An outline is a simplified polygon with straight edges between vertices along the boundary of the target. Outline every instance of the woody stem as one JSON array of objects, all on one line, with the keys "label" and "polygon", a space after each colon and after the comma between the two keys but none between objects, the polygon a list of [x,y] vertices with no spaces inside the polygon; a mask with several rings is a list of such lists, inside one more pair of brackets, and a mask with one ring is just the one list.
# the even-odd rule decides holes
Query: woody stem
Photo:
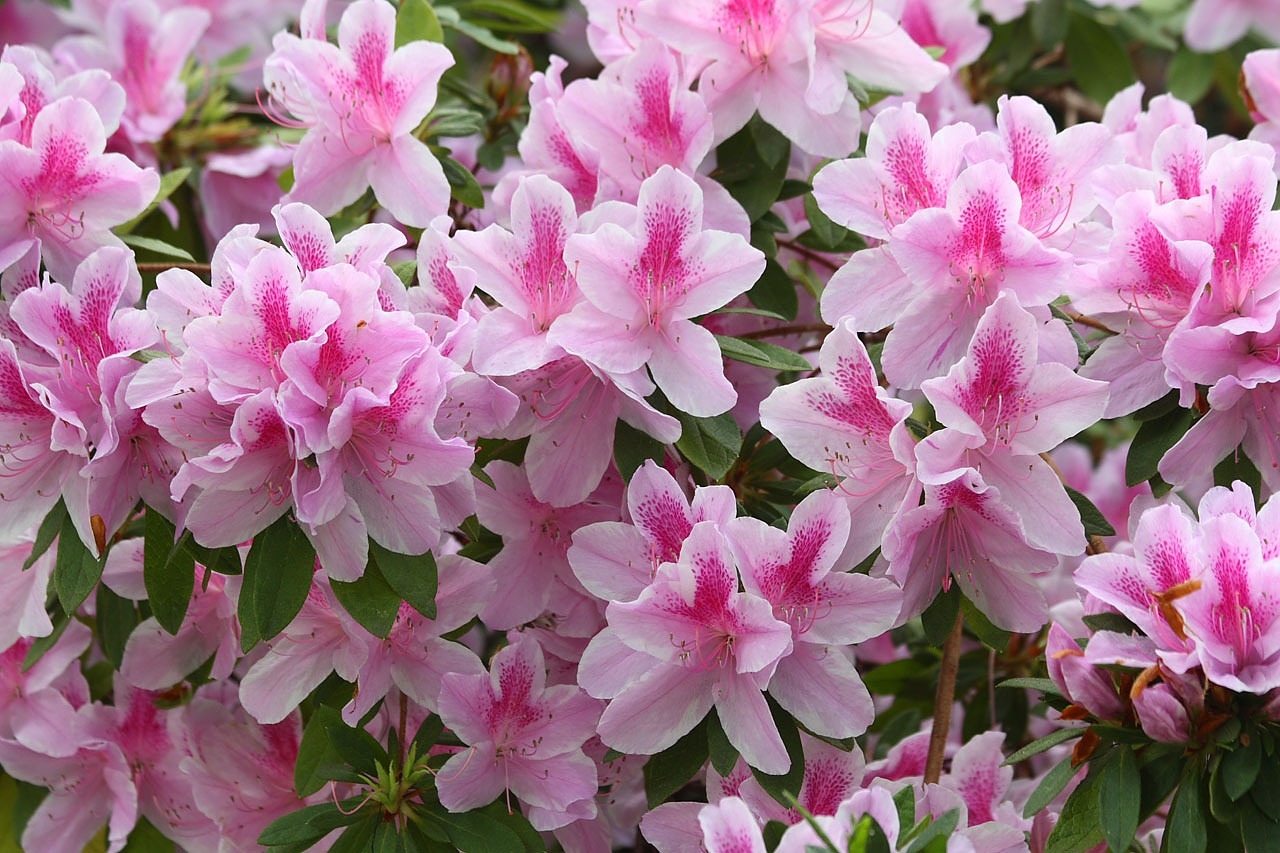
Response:
[{"label": "woody stem", "polygon": [[937,783],[940,779],[951,722],[963,629],[963,613],[957,613],[953,628],[943,645],[939,676],[935,698],[931,731],[924,778],[925,783]]}]

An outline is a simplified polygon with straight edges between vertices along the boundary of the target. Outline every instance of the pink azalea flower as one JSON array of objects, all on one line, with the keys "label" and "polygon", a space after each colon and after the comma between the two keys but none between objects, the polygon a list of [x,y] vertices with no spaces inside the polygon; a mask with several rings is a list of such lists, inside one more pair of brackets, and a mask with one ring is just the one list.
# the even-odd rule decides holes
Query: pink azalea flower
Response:
[{"label": "pink azalea flower", "polygon": [[608,628],[591,641],[580,666],[579,681],[592,695],[612,700],[601,719],[598,733],[607,745],[629,753],[652,754],[663,750],[689,731],[715,706],[728,738],[751,765],[769,773],[784,773],[790,762],[763,695],[779,661],[792,650],[791,627],[772,616],[773,606],[755,594],[738,592],[738,576],[728,544],[713,522],[697,523],[681,550],[680,561],[661,566],[653,581],[635,602],[612,602],[607,610]]},{"label": "pink azalea flower", "polygon": [[614,432],[619,419],[666,444],[679,440],[681,427],[677,419],[658,412],[644,400],[655,388],[642,369],[628,375],[609,374],[575,356],[564,356],[536,370],[523,372],[503,381],[504,386],[519,397],[522,404],[512,420],[498,435],[505,438],[530,437],[525,464],[534,497],[554,505],[571,505],[582,502],[594,491],[612,462]]},{"label": "pink azalea flower", "polygon": [[8,267],[37,242],[52,275],[63,280],[70,279],[78,263],[100,246],[124,246],[109,230],[142,212],[158,191],[159,177],[152,169],[141,169],[119,153],[104,154],[106,136],[100,116],[92,104],[78,97],[65,97],[44,107],[34,119],[29,148],[14,140],[0,141],[0,178],[8,187],[0,196],[0,268]]},{"label": "pink azalea flower", "polygon": [[386,266],[385,261],[388,255],[405,244],[405,236],[398,228],[382,223],[369,223],[353,230],[339,241],[335,241],[330,223],[313,208],[297,202],[288,204],[278,204],[271,211],[275,226],[285,247],[294,256],[305,278],[311,272],[341,264],[348,264],[376,278]]},{"label": "pink azalea flower", "polygon": [[489,674],[448,673],[441,682],[440,718],[469,748],[449,758],[436,777],[441,803],[452,812],[463,812],[488,804],[506,790],[520,798],[535,829],[548,830],[563,826],[576,818],[594,816],[597,779],[595,763],[582,751],[582,745],[593,735],[601,705],[573,685],[547,686],[543,651],[534,640],[522,639],[500,651],[493,659]]},{"label": "pink azalea flower", "polygon": [[698,814],[698,822],[702,830],[704,849],[709,853],[765,853],[766,849],[760,826],[745,803],[740,798],[728,797],[716,804],[703,807]]},{"label": "pink azalea flower", "polygon": [[900,619],[920,613],[954,578],[963,591],[994,623],[1005,629],[1024,632],[1038,630],[1045,622],[1048,607],[1036,576],[1057,566],[1055,555],[1029,545],[1019,515],[974,468],[958,468],[924,475],[925,504],[904,513],[886,532],[883,547],[892,575],[903,584],[904,602]]},{"label": "pink azalea flower", "polygon": [[253,849],[263,829],[276,819],[330,795],[324,790],[306,799],[298,798],[294,786],[294,775],[301,735],[301,718],[296,712],[275,725],[259,725],[239,709],[208,698],[204,690],[183,709],[180,729],[184,754],[178,768],[189,781],[195,803],[214,825],[217,841],[234,849]]},{"label": "pink azalea flower", "polygon": [[1081,378],[1068,365],[1040,360],[1040,323],[1006,293],[989,308],[977,325],[967,353],[944,377],[925,381],[921,387],[942,423],[972,437],[985,448],[1006,448],[1014,454],[1033,455],[1047,452],[1101,419],[1108,395],[1107,383]]},{"label": "pink azalea flower", "polygon": [[1255,29],[1272,41],[1280,40],[1280,6],[1271,0],[1196,0],[1187,16],[1184,28],[1184,37],[1188,45],[1196,51],[1208,53],[1222,50],[1243,37],[1251,29]]},{"label": "pink azalea flower", "polygon": [[1195,648],[1183,628],[1182,621],[1165,596],[1171,589],[1179,588],[1201,574],[1202,561],[1192,520],[1176,505],[1161,505],[1148,510],[1139,519],[1133,538],[1134,554],[1106,553],[1087,557],[1075,572],[1077,585],[1101,601],[1115,608],[1155,642],[1161,658],[1177,672],[1184,671],[1191,666]]},{"label": "pink azalea flower", "polygon": [[925,379],[944,374],[961,356],[983,311],[1003,292],[1010,291],[1021,305],[1045,304],[1058,296],[1070,267],[1068,256],[1046,248],[1019,221],[1022,204],[1018,188],[1003,165],[988,160],[966,168],[951,187],[946,208],[921,210],[895,230],[888,246],[912,286],[911,299],[885,343],[883,368],[891,382],[913,388]]},{"label": "pink azalea flower", "polygon": [[920,487],[914,476],[914,441],[905,424],[912,405],[889,395],[880,385],[873,365],[850,320],[837,325],[824,342],[818,359],[823,376],[799,380],[774,390],[760,405],[761,424],[778,438],[794,457],[815,470],[829,472],[843,481],[839,488],[855,521],[845,556],[856,563],[878,548],[886,526],[899,512],[917,504]]},{"label": "pink azalea flower", "polygon": [[[541,174],[563,187],[570,193],[578,210],[584,212],[592,207],[598,192],[599,153],[581,139],[568,133],[560,115],[560,105],[566,91],[561,75],[568,64],[560,56],[551,56],[547,71],[532,74],[529,95],[529,121],[517,144],[520,158],[529,171],[516,172],[515,180],[531,175]],[[494,195],[503,195],[501,184]]]},{"label": "pink azalea flower", "polygon": [[631,522],[603,521],[582,526],[573,531],[573,542],[566,554],[575,576],[587,591],[605,601],[634,601],[650,583],[661,564],[678,560],[681,549],[696,523],[707,521],[722,526],[736,515],[736,499],[730,487],[717,485],[696,487],[691,502],[668,470],[649,460],[633,473],[627,489],[627,507]]},{"label": "pink azalea flower", "polygon": [[753,518],[733,519],[722,528],[739,565],[745,590],[770,602],[774,617],[792,627],[792,652],[780,660],[769,684],[770,695],[813,733],[834,737],[851,737],[863,733],[875,715],[870,696],[853,665],[847,646],[884,633],[896,624],[901,592],[890,580],[834,570],[849,537],[850,513],[844,502],[834,492],[818,491],[805,498],[793,511],[786,533]]},{"label": "pink azalea flower", "polygon": [[485,473],[493,482],[492,488],[482,484],[477,488],[477,516],[482,525],[503,537],[503,548],[489,563],[498,582],[497,588],[487,601],[480,615],[487,626],[501,630],[517,627],[533,620],[549,609],[554,613],[563,614],[570,608],[562,596],[553,601],[553,591],[565,586],[581,592],[567,556],[573,532],[593,523],[609,523],[618,517],[616,506],[596,499],[562,509],[535,499],[521,469],[508,462],[496,461],[486,466]]},{"label": "pink azalea flower", "polygon": [[16,104],[11,104],[12,122],[7,122],[0,115],[0,138],[13,138],[28,148],[32,142],[32,132],[35,119],[45,106],[65,96],[79,97],[91,103],[99,113],[106,136],[110,137],[118,129],[125,105],[125,93],[122,86],[104,69],[94,68],[72,73],[54,61],[50,55],[28,45],[16,43],[22,39],[11,39],[0,55],[0,61],[17,71],[20,78]]},{"label": "pink azalea flower", "polygon": [[272,98],[308,129],[294,157],[295,184],[287,199],[311,204],[325,214],[332,214],[356,200],[369,185],[380,203],[400,222],[422,228],[447,207],[450,191],[440,163],[413,133],[435,104],[438,80],[454,61],[445,46],[420,40],[395,48],[395,8],[383,0],[358,0],[347,8],[340,23],[337,47],[319,38],[300,38],[284,32],[275,37],[275,52],[266,61],[263,75]]},{"label": "pink azalea flower", "polygon": [[54,51],[59,59],[76,70],[105,69],[125,90],[125,108],[121,124],[126,135],[134,143],[156,143],[181,118],[187,107],[186,85],[179,75],[210,21],[209,11],[192,6],[163,9],[153,0],[125,0],[110,5],[94,35],[74,36],[61,40]]},{"label": "pink azalea flower", "polygon": [[219,153],[209,156],[200,175],[198,198],[203,207],[202,224],[207,243],[214,244],[231,232],[239,223],[256,224],[265,234],[275,231],[270,209],[279,190],[278,179],[292,160],[292,152],[285,148],[273,145],[265,145],[238,152]]},{"label": "pink azalea flower", "polygon": [[575,266],[585,300],[555,325],[548,339],[612,374],[628,374],[648,365],[655,382],[676,408],[696,416],[712,416],[730,409],[738,396],[724,375],[723,359],[713,335],[691,319],[715,310],[752,287],[764,269],[764,255],[739,235],[702,228],[702,192],[692,179],[665,166],[642,184],[634,221],[630,228],[609,221],[589,234],[573,236],[566,247],[566,260]]},{"label": "pink azalea flower", "polygon": [[0,654],[0,736],[11,739],[24,748],[52,757],[72,757],[79,747],[75,734],[78,730],[77,710],[89,702],[89,688],[78,661],[92,643],[91,632],[82,624],[72,623],[30,669],[24,670],[24,662],[33,644],[31,639],[20,639]]},{"label": "pink azalea flower", "polygon": [[443,639],[442,635],[455,631],[474,619],[495,590],[494,575],[489,567],[451,553],[437,557],[438,579],[436,619],[429,619],[416,611],[406,602],[402,602],[395,623],[385,640],[365,635],[366,655],[356,674],[356,694],[343,710],[344,719],[353,726],[394,688],[416,704],[432,711],[437,710],[440,687],[446,675],[483,673],[483,666],[473,652],[459,643]]},{"label": "pink azalea flower", "polygon": [[761,822],[776,821],[790,825],[806,822],[801,808],[810,815],[834,816],[846,800],[857,791],[864,772],[865,759],[861,749],[855,746],[848,752],[801,732],[801,740],[805,757],[803,778],[800,790],[796,795],[797,807],[785,808],[760,786],[753,776],[748,775],[740,785],[740,795]]},{"label": "pink azalea flower", "polygon": [[1075,225],[1091,212],[1095,204],[1090,174],[1100,166],[1118,163],[1122,155],[1119,146],[1112,141],[1112,133],[1103,125],[1089,122],[1073,125],[1059,133],[1045,108],[1033,99],[1023,96],[1001,96],[997,116],[998,133],[983,133],[966,148],[965,156],[972,163],[994,160],[1006,166],[1021,195],[1020,224],[1044,240]]},{"label": "pink azalea flower", "polygon": [[1049,676],[1071,702],[1085,708],[1098,719],[1121,721],[1125,712],[1125,706],[1117,691],[1111,675],[1087,662],[1083,650],[1059,623],[1053,623],[1050,628],[1045,653]]},{"label": "pink azalea flower", "polygon": [[1250,524],[1232,513],[1201,520],[1199,532],[1204,554],[1204,571],[1196,576],[1203,586],[1175,602],[1186,621],[1187,631],[1194,637],[1197,657],[1209,680],[1237,691],[1262,694],[1280,685],[1280,605],[1274,592],[1280,582],[1280,560],[1264,560],[1259,539]]},{"label": "pink azalea flower", "polygon": [[481,317],[472,361],[477,371],[485,374],[507,376],[542,367],[565,353],[547,335],[553,323],[582,299],[574,273],[566,264],[565,247],[569,237],[579,229],[575,206],[567,190],[545,176],[533,176],[522,180],[511,201],[511,232],[494,224],[480,232],[459,231],[454,238],[454,249],[461,264],[475,272],[484,290],[496,299],[500,306]]}]

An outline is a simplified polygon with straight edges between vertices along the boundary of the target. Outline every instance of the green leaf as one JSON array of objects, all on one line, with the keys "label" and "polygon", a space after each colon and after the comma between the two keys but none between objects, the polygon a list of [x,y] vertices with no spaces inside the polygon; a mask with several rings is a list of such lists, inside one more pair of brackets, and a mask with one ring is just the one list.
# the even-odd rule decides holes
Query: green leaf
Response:
[{"label": "green leaf", "polygon": [[1208,813],[1204,795],[1204,787],[1208,780],[1204,776],[1203,762],[1199,760],[1188,761],[1169,810],[1162,849],[1166,853],[1205,853],[1208,840]]},{"label": "green leaf", "polygon": [[1086,729],[1059,729],[1048,734],[1017,750],[1005,759],[1002,766],[1011,766],[1043,752],[1065,741],[1080,737],[1085,733]]},{"label": "green leaf", "polygon": [[329,849],[329,853],[382,853],[374,848],[374,840],[381,822],[381,815],[371,810],[364,810],[355,822],[347,827]]},{"label": "green leaf", "polygon": [[1069,20],[1065,0],[1042,0],[1030,8],[1030,21],[1032,33],[1044,48],[1052,48],[1062,41],[1067,33]]},{"label": "green leaf", "polygon": [[1253,462],[1248,456],[1245,447],[1239,446],[1234,452],[1229,454],[1215,466],[1213,471],[1214,485],[1223,486],[1230,488],[1237,479],[1246,484],[1254,495],[1263,494],[1262,486],[1261,473]]},{"label": "green leaf", "polygon": [[484,209],[485,201],[483,191],[472,172],[452,158],[445,155],[440,161],[451,189],[452,197],[467,207],[474,209]]},{"label": "green leaf", "polygon": [[121,853],[173,853],[176,848],[175,843],[163,835],[151,822],[144,818],[140,818],[129,834]]},{"label": "green leaf", "polygon": [[1080,14],[1072,14],[1065,40],[1066,56],[1077,83],[1082,92],[1100,104],[1106,103],[1111,97],[1134,81],[1135,75],[1126,50],[1110,30],[1090,18]]},{"label": "green leaf", "polygon": [[120,668],[128,638],[140,620],[135,603],[120,596],[104,584],[99,584],[95,603],[97,636],[104,654],[116,670]]},{"label": "green leaf", "polygon": [[414,41],[421,40],[443,44],[444,38],[443,30],[431,5],[425,0],[400,0],[400,5],[396,16],[395,37],[395,44],[397,48]]},{"label": "green leaf", "polygon": [[1100,819],[1100,785],[1098,773],[1091,773],[1070,795],[1046,844],[1045,853],[1082,853],[1103,841]]},{"label": "green leaf", "polygon": [[738,749],[731,744],[718,717],[717,711],[713,709],[707,716],[707,737],[709,754],[713,768],[722,776],[729,776],[736,764],[739,756]]},{"label": "green leaf", "polygon": [[996,686],[1000,688],[1015,688],[1037,690],[1049,695],[1061,696],[1061,689],[1049,678],[1017,677],[1004,680]]},{"label": "green leaf", "polygon": [[926,638],[932,645],[941,647],[951,633],[960,611],[962,594],[956,584],[952,584],[951,589],[938,594],[930,605],[926,608],[921,617]]},{"label": "green leaf", "polygon": [[758,784],[772,797],[778,802],[786,806],[791,806],[795,798],[799,795],[804,776],[804,758],[803,747],[798,728],[793,718],[779,706],[773,698],[769,697],[768,702],[771,713],[791,762],[789,770],[785,774],[777,775],[767,774],[753,767],[752,772]]},{"label": "green leaf", "polygon": [[1250,851],[1259,851],[1273,849],[1277,842],[1277,832],[1280,832],[1280,824],[1270,818],[1260,809],[1247,800],[1239,813],[1239,829],[1244,848]]},{"label": "green leaf", "polygon": [[516,43],[498,38],[489,30],[462,19],[457,9],[447,6],[443,6],[434,10],[438,20],[444,26],[466,35],[478,43],[496,52],[511,55],[519,54],[520,47]]},{"label": "green leaf", "polygon": [[386,638],[394,625],[402,599],[383,576],[376,560],[368,560],[364,574],[353,582],[331,582],[331,588],[342,607],[363,627],[376,637]]},{"label": "green leaf", "polygon": [[1133,487],[1158,475],[1158,464],[1166,452],[1179,441],[1191,426],[1193,415],[1192,410],[1177,408],[1167,413],[1142,423],[1130,446],[1126,462],[1126,484]]},{"label": "green leaf", "polygon": [[790,144],[785,137],[763,122],[757,114],[745,127],[719,145],[716,156],[718,166],[713,175],[743,207],[752,223],[764,215],[778,198],[786,177]]},{"label": "green leaf", "polygon": [[[181,540],[175,541],[176,533],[175,525],[154,509],[148,508],[145,513],[143,562],[144,582],[152,612],[163,629],[172,635],[177,633],[184,620],[194,588],[194,557]],[[184,539],[190,536],[188,532],[183,534]]]},{"label": "green leaf", "polygon": [[665,457],[665,445],[642,431],[631,426],[620,419],[616,425],[613,445],[615,462],[625,481],[629,482],[634,474],[648,459],[660,465]]},{"label": "green leaf", "polygon": [[707,474],[712,480],[719,481],[725,476],[736,460],[741,450],[742,438],[741,432],[731,413],[726,413],[710,418],[698,418],[682,413],[678,415],[682,428],[682,435],[675,445],[687,460]]},{"label": "green leaf", "polygon": [[1082,622],[1092,631],[1110,631],[1123,634],[1131,634],[1137,630],[1136,626],[1126,617],[1118,613],[1103,613],[1084,615]]},{"label": "green leaf", "polygon": [[298,749],[294,773],[294,783],[299,797],[306,797],[320,790],[329,779],[320,770],[327,766],[341,763],[341,756],[331,742],[328,732],[332,726],[343,725],[340,714],[337,710],[324,704],[316,707],[304,730]]},{"label": "green leaf", "polygon": [[526,847],[517,832],[479,810],[458,814],[443,812],[433,812],[431,816],[434,821],[442,825],[450,840],[461,853],[524,853]]},{"label": "green leaf", "polygon": [[[959,814],[959,809],[952,809],[934,820],[927,819],[916,828],[920,831],[916,835],[917,829],[907,835],[911,838],[911,842],[907,849],[907,853],[944,853],[947,847],[945,840],[953,834],[958,824]],[[899,847],[904,842],[900,838]]]},{"label": "green leaf", "polygon": [[480,133],[486,126],[486,118],[472,109],[456,105],[438,106],[430,115],[428,121],[428,132],[434,137],[465,137]]},{"label": "green leaf", "polygon": [[1250,799],[1269,817],[1273,820],[1280,820],[1280,763],[1273,754],[1268,760],[1263,762],[1250,792]]},{"label": "green leaf", "polygon": [[[757,308],[769,312],[772,316],[790,321],[796,319],[799,301],[795,282],[775,260],[769,259],[761,276],[746,295],[751,303]],[[727,312],[728,308],[721,311]]]},{"label": "green leaf", "polygon": [[415,284],[417,277],[417,260],[410,260],[392,264],[391,267],[393,271],[400,280],[406,287],[410,287]]},{"label": "green leaf", "polygon": [[1125,853],[1133,840],[1140,822],[1141,780],[1137,759],[1129,746],[1117,746],[1112,750],[1100,772],[1099,807],[1100,821],[1104,837],[1112,853]]},{"label": "green leaf", "polygon": [[669,799],[693,778],[709,759],[707,724],[705,719],[669,748],[649,758],[643,769],[646,796],[650,809],[655,808]]},{"label": "green leaf", "polygon": [[243,570],[239,550],[234,546],[228,546],[220,548],[209,548],[200,545],[191,537],[182,538],[184,548],[191,553],[193,560],[211,571],[225,575],[232,575],[241,574]]},{"label": "green leaf", "polygon": [[148,216],[154,211],[180,187],[192,171],[190,167],[181,167],[161,176],[159,187],[156,195],[144,210],[132,219],[112,229],[122,239],[141,223]]},{"label": "green leaf", "polygon": [[332,800],[305,807],[275,820],[265,828],[258,838],[258,843],[264,846],[289,846],[317,842],[335,828],[351,824],[360,819],[358,814],[344,814],[343,811],[354,811],[354,807],[360,805],[362,797],[353,797],[343,801],[341,808]]},{"label": "green leaf", "polygon": [[1221,770],[1225,790],[1232,801],[1237,801],[1250,791],[1258,777],[1263,757],[1261,743],[1255,735],[1247,746],[1241,746],[1223,755]]},{"label": "green leaf", "polygon": [[189,263],[194,263],[195,259],[187,250],[158,239],[129,233],[119,235],[121,240],[127,245],[135,249],[143,250],[160,256],[176,258]]},{"label": "green leaf", "polygon": [[466,19],[483,24],[495,30],[524,33],[543,33],[556,31],[560,24],[560,15],[553,11],[515,0],[470,0],[458,7]]},{"label": "green leaf", "polygon": [[1042,778],[1025,805],[1022,813],[1024,818],[1030,819],[1051,803],[1074,777],[1079,769],[1072,766],[1072,757],[1068,756],[1060,762]]},{"label": "green leaf", "polygon": [[65,515],[60,532],[53,576],[53,584],[64,612],[71,615],[83,603],[100,579],[104,562],[96,558],[84,544],[69,515]]},{"label": "green leaf", "polygon": [[57,537],[67,516],[67,512],[64,501],[60,497],[58,502],[52,507],[39,526],[34,544],[30,553],[23,563],[22,570],[28,570],[42,556],[46,553]]},{"label": "green leaf", "polygon": [[1184,46],[1178,49],[1168,64],[1166,74],[1166,85],[1169,93],[1193,105],[1207,94],[1213,85],[1215,60],[1213,55],[1198,53]]},{"label": "green leaf", "polygon": [[315,565],[315,550],[299,526],[286,514],[255,536],[245,562],[238,611],[242,629],[242,649],[247,651],[259,641],[273,638],[290,623],[300,610],[310,589]]},{"label": "green leaf", "polygon": [[810,248],[828,252],[840,252],[850,237],[850,231],[831,220],[821,209],[814,196],[811,194],[804,197],[804,208],[809,228],[812,233],[812,239],[807,241]]},{"label": "green leaf", "polygon": [[407,555],[392,551],[370,539],[369,544],[370,561],[375,561],[382,576],[394,592],[422,615],[430,619],[435,619],[437,614],[435,599],[438,585],[438,571],[434,557],[430,552],[420,555]]},{"label": "green leaf", "polygon": [[1085,495],[1070,487],[1064,485],[1065,490],[1079,512],[1086,535],[1091,536],[1115,536],[1116,532],[1114,528],[1106,519],[1098,508]]},{"label": "green leaf", "polygon": [[777,371],[808,371],[813,369],[811,364],[802,356],[783,347],[752,339],[743,339],[720,335],[715,336],[724,357]]},{"label": "green leaf", "polygon": [[961,599],[961,609],[966,627],[988,647],[997,651],[1003,651],[1008,647],[1012,633],[993,624],[987,616],[966,596]]}]

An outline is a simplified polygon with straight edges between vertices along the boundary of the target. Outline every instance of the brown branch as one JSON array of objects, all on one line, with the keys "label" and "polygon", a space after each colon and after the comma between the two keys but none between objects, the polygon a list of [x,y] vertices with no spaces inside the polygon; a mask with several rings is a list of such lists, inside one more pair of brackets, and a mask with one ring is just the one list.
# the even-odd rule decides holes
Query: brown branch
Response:
[{"label": "brown branch", "polygon": [[825,335],[831,331],[832,327],[824,323],[814,323],[812,324],[798,324],[774,327],[743,333],[735,336],[741,339],[759,339],[771,337],[778,337],[811,333],[821,333]]},{"label": "brown branch", "polygon": [[841,265],[834,262],[824,255],[816,251],[804,246],[793,240],[776,240],[778,246],[787,248],[818,265],[823,267],[832,272],[838,271]]},{"label": "brown branch", "polygon": [[1116,332],[1099,321],[1085,315],[1074,312],[1065,311],[1065,314],[1072,322],[1078,324],[1114,335]]},{"label": "brown branch", "polygon": [[935,696],[932,724],[924,777],[925,783],[937,783],[941,775],[951,723],[963,630],[963,613],[958,611],[954,627],[943,644],[938,684]]},{"label": "brown branch", "polygon": [[171,269],[181,269],[200,274],[211,274],[211,265],[207,263],[161,262],[141,262],[137,264],[138,273],[145,274],[159,273]]}]

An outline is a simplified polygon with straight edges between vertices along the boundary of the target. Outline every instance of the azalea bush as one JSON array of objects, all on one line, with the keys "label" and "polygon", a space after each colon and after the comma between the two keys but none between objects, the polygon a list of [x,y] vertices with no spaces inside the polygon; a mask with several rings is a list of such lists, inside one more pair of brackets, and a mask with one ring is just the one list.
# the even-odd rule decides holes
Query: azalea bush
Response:
[{"label": "azalea bush", "polygon": [[37,851],[595,851],[904,853],[1271,850],[1280,829],[1280,497],[1280,215],[1275,208],[1280,111],[1280,4],[1269,0],[851,0],[437,0],[70,0],[7,0],[0,15],[0,847]]}]

